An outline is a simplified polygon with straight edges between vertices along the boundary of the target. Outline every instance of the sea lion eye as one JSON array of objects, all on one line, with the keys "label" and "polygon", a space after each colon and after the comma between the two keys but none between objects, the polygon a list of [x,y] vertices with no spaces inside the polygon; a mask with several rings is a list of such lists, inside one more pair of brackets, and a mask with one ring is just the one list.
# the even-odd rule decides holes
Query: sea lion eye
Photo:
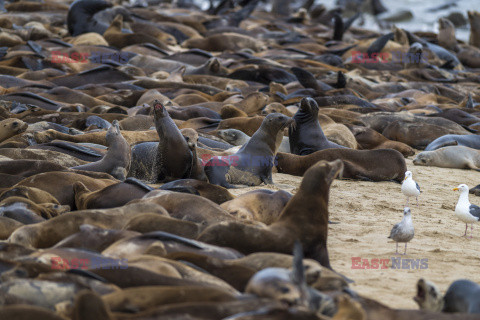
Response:
[{"label": "sea lion eye", "polygon": [[11,124],[15,127],[18,126],[18,122],[13,122],[13,124]]},{"label": "sea lion eye", "polygon": [[280,292],[284,294],[290,292],[290,289],[287,287],[280,287]]}]

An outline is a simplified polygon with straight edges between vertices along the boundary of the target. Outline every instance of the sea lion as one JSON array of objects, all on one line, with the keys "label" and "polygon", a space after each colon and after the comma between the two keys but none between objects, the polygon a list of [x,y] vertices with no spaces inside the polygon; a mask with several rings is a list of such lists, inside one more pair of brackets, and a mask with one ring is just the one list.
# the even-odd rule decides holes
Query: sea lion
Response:
[{"label": "sea lion", "polygon": [[178,219],[152,213],[146,213],[134,217],[124,226],[125,230],[136,231],[142,233],[147,233],[157,231],[163,231],[191,239],[196,239],[200,233],[205,227],[199,223]]},{"label": "sea lion", "polygon": [[351,129],[358,143],[360,149],[367,149],[371,150],[376,149],[394,149],[402,153],[406,157],[414,155],[415,153],[414,149],[407,145],[401,142],[390,140],[385,137],[380,133],[372,129],[367,127],[362,127],[356,126]]},{"label": "sea lion", "polygon": [[61,205],[69,205],[74,211],[75,207],[75,197],[73,185],[76,182],[81,182],[90,190],[98,190],[115,183],[115,180],[102,178],[103,179],[97,179],[73,172],[62,172],[54,171],[37,174],[24,179],[15,186],[35,187],[48,192],[58,200]]},{"label": "sea lion", "polygon": [[252,136],[258,129],[261,125],[265,117],[261,116],[257,116],[253,117],[236,117],[223,120],[218,123],[218,130],[225,129],[236,129],[241,131],[250,136]]},{"label": "sea lion", "polygon": [[[303,247],[305,257],[317,260],[323,266],[331,269],[327,247],[328,219],[328,202],[330,186],[335,177],[343,171],[343,164],[341,160],[336,160],[332,162],[321,161],[311,167],[305,174],[299,189],[282,211],[278,220],[267,227],[262,228],[243,224],[238,222],[219,223],[208,227],[199,235],[198,240],[205,242],[233,248],[245,254],[257,252],[271,252],[288,253],[292,251],[295,240],[299,239]],[[260,242],[255,240],[260,238],[265,240]]]},{"label": "sea lion", "polygon": [[467,11],[470,25],[470,32],[469,43],[470,45],[475,47],[480,48],[480,13],[477,11]]},{"label": "sea lion", "polygon": [[135,178],[129,178],[122,182],[116,183],[96,191],[91,191],[81,182],[75,182],[73,186],[75,197],[75,202],[77,210],[92,209],[102,209],[119,207],[127,203],[132,200],[141,198],[146,194],[153,189],[147,186],[137,182]]},{"label": "sea lion", "polygon": [[272,114],[267,115],[259,128],[248,142],[237,152],[230,156],[222,157],[224,161],[213,158],[206,162],[204,169],[210,183],[227,187],[231,187],[231,184],[260,185],[262,182],[266,184],[273,184],[272,175],[272,170],[274,157],[277,151],[277,138],[282,134],[282,130],[294,122],[292,119],[282,114]]},{"label": "sea lion", "polygon": [[[235,129],[224,129],[222,130],[217,130],[216,134],[228,143],[235,146],[241,146],[245,144],[249,141],[251,137],[239,130]],[[278,152],[290,152],[289,137],[283,137],[281,143],[278,147]]]},{"label": "sea lion", "polygon": [[152,213],[162,215],[168,215],[165,209],[153,203],[141,203],[137,204],[130,204],[117,208],[98,210],[81,210],[58,216],[37,224],[23,226],[15,230],[8,239],[8,242],[25,246],[31,248],[48,248],[69,236],[78,232],[82,224],[88,224],[102,228],[109,229],[122,229],[134,216],[146,213]]},{"label": "sea lion", "polygon": [[169,115],[165,107],[156,99],[153,104],[154,114],[154,121],[157,133],[160,139],[160,143],[142,143],[137,145],[132,148],[132,161],[130,170],[128,175],[154,182],[166,182],[180,178],[190,178],[193,164],[193,155],[185,139],[176,125]]},{"label": "sea lion", "polygon": [[279,215],[292,196],[291,194],[283,190],[280,190],[275,192],[271,190],[261,189],[245,193],[232,200],[226,202],[221,205],[221,207],[233,215],[241,219],[259,221],[268,225],[276,221]]},{"label": "sea lion", "polygon": [[127,173],[129,169],[131,161],[131,150],[129,145],[121,133],[118,121],[114,120],[111,127],[107,131],[105,138],[109,149],[105,155],[101,160],[91,163],[70,168],[72,169],[90,171],[110,173],[114,177],[122,181],[126,179]]},{"label": "sea lion", "polygon": [[0,121],[0,142],[4,141],[16,135],[26,131],[28,127],[28,124],[18,119],[12,118],[11,118]]},{"label": "sea lion", "polygon": [[245,292],[252,293],[260,297],[266,297],[274,299],[291,306],[300,306],[305,307],[315,312],[329,316],[332,316],[336,311],[335,305],[330,297],[312,288],[308,287],[305,276],[303,261],[303,250],[300,243],[296,240],[294,248],[294,254],[292,270],[281,268],[267,268],[258,272],[252,277],[248,283]]},{"label": "sea lion", "polygon": [[339,158],[344,164],[343,172],[339,177],[343,179],[357,179],[375,181],[388,181],[392,180],[401,183],[404,178],[404,174],[406,170],[406,163],[402,154],[396,150],[390,149],[366,150],[338,149],[327,149],[314,152],[314,153],[304,156],[282,153],[277,153],[277,169],[279,173],[285,173],[300,176],[304,175],[308,169],[320,160],[332,161]]},{"label": "sea lion", "polygon": [[72,36],[76,36],[84,33],[91,32],[103,33],[109,25],[101,25],[103,24],[92,17],[97,12],[101,11],[112,6],[110,3],[102,0],[75,0],[71,5],[68,12],[67,19],[68,31]]},{"label": "sea lion", "polygon": [[212,201],[220,205],[225,202],[231,200],[235,198],[228,190],[220,186],[214,185],[207,182],[194,179],[180,179],[162,185],[159,189],[166,190],[189,193],[199,195]]},{"label": "sea lion", "polygon": [[289,129],[290,152],[298,155],[306,155],[316,151],[331,148],[346,148],[335,143],[328,141],[321,128],[318,119],[318,113],[319,107],[317,103],[314,99],[308,97],[301,100],[300,107],[293,117],[295,121],[295,126],[290,128]]},{"label": "sea lion", "polygon": [[480,150],[475,149],[463,146],[449,146],[437,149],[433,151],[424,151],[418,154],[413,161],[414,165],[432,166],[448,168],[472,169],[480,171]]},{"label": "sea lion", "polygon": [[480,150],[480,136],[476,135],[459,135],[447,134],[449,135],[444,135],[436,139],[427,145],[424,151],[432,151],[444,147],[458,145]]},{"label": "sea lion", "polygon": [[426,310],[449,313],[480,314],[480,304],[478,298],[478,294],[480,291],[480,287],[477,283],[467,280],[457,280],[451,283],[444,296],[440,292],[435,284],[422,278],[417,281],[417,294],[414,298],[414,300],[422,310]]}]

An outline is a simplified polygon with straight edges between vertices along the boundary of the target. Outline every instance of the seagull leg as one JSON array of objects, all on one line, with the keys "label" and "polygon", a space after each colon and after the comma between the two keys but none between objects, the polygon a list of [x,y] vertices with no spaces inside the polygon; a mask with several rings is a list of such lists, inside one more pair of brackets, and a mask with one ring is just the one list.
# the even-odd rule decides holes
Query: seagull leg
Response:
[{"label": "seagull leg", "polygon": [[466,227],[465,232],[463,236],[463,237],[467,237],[468,224],[466,224]]},{"label": "seagull leg", "polygon": [[416,198],[417,206],[418,208],[418,195]]},{"label": "seagull leg", "polygon": [[409,205],[409,197],[407,197],[407,202],[406,207],[410,206]]},{"label": "seagull leg", "polygon": [[399,254],[398,251],[398,242],[396,242],[396,253],[394,254],[398,255]]},{"label": "seagull leg", "polygon": [[407,245],[407,243],[405,243],[405,248],[404,255],[406,255]]},{"label": "seagull leg", "polygon": [[471,223],[471,234],[469,238],[472,239],[473,237],[473,223]]}]

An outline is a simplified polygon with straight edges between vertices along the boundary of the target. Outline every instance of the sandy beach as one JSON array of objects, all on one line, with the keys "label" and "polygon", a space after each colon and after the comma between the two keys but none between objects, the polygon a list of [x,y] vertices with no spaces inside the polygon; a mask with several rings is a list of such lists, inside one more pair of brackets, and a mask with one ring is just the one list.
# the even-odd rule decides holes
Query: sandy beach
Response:
[{"label": "sandy beach", "polygon": [[[401,221],[406,198],[401,192],[401,185],[393,182],[376,182],[345,180],[335,180],[331,187],[329,208],[330,220],[340,224],[330,224],[328,244],[331,264],[334,269],[355,281],[350,287],[362,295],[375,299],[393,308],[419,309],[413,298],[416,293],[416,283],[421,277],[434,282],[443,294],[453,280],[464,278],[480,283],[480,274],[473,272],[479,268],[480,260],[479,244],[480,238],[480,226],[475,226],[473,239],[463,238],[465,224],[457,219],[453,213],[460,192],[451,190],[463,182],[471,188],[480,183],[480,173],[473,170],[452,169],[433,167],[415,166],[412,162],[413,157],[408,157],[407,168],[412,171],[414,180],[418,182],[422,191],[417,209],[414,198],[410,203],[415,231],[415,237],[408,245],[406,255],[395,255],[395,242],[387,238],[393,225]],[[392,257],[406,259],[428,259],[428,267],[424,269],[393,269],[390,261],[388,269],[352,269],[352,257],[360,257],[364,259],[391,259]],[[276,190],[280,188],[295,193],[301,181],[301,177],[275,173],[274,178],[275,186],[236,189],[230,190],[233,194],[238,195],[254,189],[267,188]],[[480,205],[480,198],[470,194],[470,203]],[[400,243],[399,252],[403,253],[404,245]]]}]

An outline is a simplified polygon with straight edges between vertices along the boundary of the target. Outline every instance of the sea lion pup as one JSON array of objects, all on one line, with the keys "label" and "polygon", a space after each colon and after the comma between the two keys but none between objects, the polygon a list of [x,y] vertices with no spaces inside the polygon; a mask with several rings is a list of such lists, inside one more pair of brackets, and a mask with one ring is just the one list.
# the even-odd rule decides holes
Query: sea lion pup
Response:
[{"label": "sea lion pup", "polygon": [[444,296],[442,296],[439,290],[434,283],[433,283],[422,278],[417,281],[417,295],[412,299],[419,305],[420,309],[439,312],[454,313],[456,312],[468,314],[480,314],[480,285],[474,282],[467,280],[457,280],[451,283]]},{"label": "sea lion pup", "polygon": [[154,183],[165,182],[185,178],[191,178],[192,167],[193,163],[193,156],[187,142],[173,120],[170,117],[165,107],[161,104],[159,100],[155,100],[153,104],[154,121],[156,130],[159,138],[159,143],[142,143],[135,145],[132,149],[132,162],[129,175],[143,180],[147,180]]},{"label": "sea lion pup", "polygon": [[433,151],[440,148],[449,146],[453,146],[458,145],[480,150],[480,136],[476,135],[457,135],[447,134],[449,135],[444,135],[436,139],[426,146],[425,151]]},{"label": "sea lion pup", "polygon": [[267,115],[259,128],[248,142],[239,151],[232,155],[219,158],[211,158],[205,165],[204,169],[210,183],[222,186],[227,188],[232,187],[230,184],[242,184],[252,186],[260,185],[262,183],[269,184],[273,184],[272,175],[272,170],[274,158],[277,151],[277,139],[281,138],[283,129],[293,123],[293,119],[282,114],[276,113]]},{"label": "sea lion pup", "polygon": [[344,165],[343,175],[339,175],[341,179],[356,179],[374,181],[388,181],[393,180],[399,183],[403,181],[405,172],[407,169],[405,159],[401,153],[392,149],[364,150],[340,149],[327,149],[321,150],[305,156],[301,156],[284,153],[277,153],[277,169],[279,173],[284,173],[293,175],[302,176],[312,166],[317,162],[321,160],[331,161],[338,159],[342,161]]},{"label": "sea lion pup", "polygon": [[480,13],[477,11],[467,11],[470,25],[470,32],[469,43],[470,45],[475,47],[480,48]]},{"label": "sea lion pup", "polygon": [[75,202],[77,210],[92,209],[102,209],[118,207],[122,206],[132,200],[142,198],[145,194],[154,189],[144,184],[134,178],[129,177],[123,182],[111,185],[99,190],[92,192],[81,182],[76,182],[73,186],[75,194]]},{"label": "sea lion pup", "polygon": [[415,154],[415,150],[409,146],[401,142],[390,140],[385,137],[380,133],[370,128],[366,127],[355,126],[351,129],[358,143],[359,149],[366,149],[370,150],[377,149],[394,149],[402,153],[404,157],[411,156]]},{"label": "sea lion pup", "polygon": [[192,154],[192,164],[189,176],[197,180],[203,181],[207,182],[208,181],[203,168],[201,159],[197,155],[197,149],[199,137],[198,133],[194,129],[186,128],[181,130],[182,135],[183,135]]},{"label": "sea lion pup", "polygon": [[13,118],[11,118],[0,121],[0,142],[2,142],[18,134],[25,132],[28,128],[28,124],[24,122],[21,120]]},{"label": "sea lion pup", "polygon": [[306,97],[301,100],[300,107],[293,117],[295,121],[295,126],[289,128],[289,132],[290,152],[299,155],[307,155],[316,151],[331,148],[346,148],[335,143],[328,141],[321,128],[318,119],[318,113],[319,107],[316,101],[312,98]]},{"label": "sea lion pup", "polygon": [[[239,130],[235,129],[225,129],[221,130],[218,130],[216,134],[221,138],[227,142],[235,146],[241,146],[245,144],[249,141],[251,137]],[[289,138],[284,136],[278,148],[277,152],[290,152]]]},{"label": "sea lion pup", "polygon": [[447,168],[472,169],[480,171],[480,150],[475,149],[463,146],[450,146],[430,151],[424,151],[418,154],[413,161],[414,165],[433,166]]},{"label": "sea lion pup", "polygon": [[319,261],[321,265],[331,269],[327,247],[328,219],[328,200],[331,183],[343,169],[343,164],[340,159],[332,162],[320,161],[309,169],[305,174],[298,191],[287,204],[280,215],[279,219],[269,226],[264,228],[247,225],[237,222],[225,222],[216,224],[206,228],[198,238],[198,240],[205,242],[233,248],[245,254],[257,252],[272,252],[287,253],[292,252],[294,242],[298,237],[302,245],[305,257]]},{"label": "sea lion pup", "polygon": [[324,315],[331,316],[336,312],[335,305],[330,297],[308,286],[306,282],[303,261],[303,248],[297,239],[294,246],[294,252],[293,266],[291,271],[283,268],[267,268],[258,272],[251,278],[246,287],[245,292],[254,294],[260,297],[265,297],[274,299],[291,306],[301,306],[309,308],[310,310]]},{"label": "sea lion pup", "polygon": [[275,192],[271,190],[263,189],[248,192],[239,196],[236,198],[222,204],[221,207],[233,215],[241,219],[257,221],[262,222],[268,225],[274,222],[278,219],[279,215],[292,196],[288,191],[280,190]]},{"label": "sea lion pup", "polygon": [[131,150],[129,145],[121,133],[118,121],[114,120],[111,127],[108,130],[105,138],[108,146],[108,151],[101,160],[91,163],[70,168],[72,169],[99,172],[105,172],[122,181],[126,179],[126,176],[130,167],[131,159]]},{"label": "sea lion pup", "polygon": [[359,302],[353,300],[347,294],[343,294],[335,297],[335,301],[338,309],[338,311],[331,320],[367,320],[367,316],[365,311]]}]

